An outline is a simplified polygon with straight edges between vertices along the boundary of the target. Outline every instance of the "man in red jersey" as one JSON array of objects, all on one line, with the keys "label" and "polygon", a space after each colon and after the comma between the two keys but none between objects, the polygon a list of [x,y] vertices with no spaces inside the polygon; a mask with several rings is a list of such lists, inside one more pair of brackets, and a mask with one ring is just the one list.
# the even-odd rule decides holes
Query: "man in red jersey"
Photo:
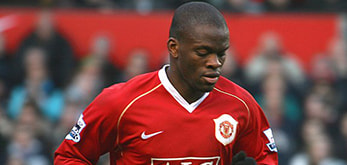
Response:
[{"label": "man in red jersey", "polygon": [[256,164],[277,165],[277,151],[270,127],[261,109],[249,93],[237,85],[220,76],[220,71],[225,59],[225,53],[229,46],[229,31],[223,16],[217,9],[207,3],[197,2],[182,4],[175,12],[170,29],[170,35],[167,45],[170,56],[170,64],[155,72],[138,76],[125,83],[117,84],[105,89],[87,108],[80,117],[76,124],[55,153],[55,164],[96,164],[100,156],[106,153],[110,153],[110,160],[112,165],[230,165],[251,165]]}]

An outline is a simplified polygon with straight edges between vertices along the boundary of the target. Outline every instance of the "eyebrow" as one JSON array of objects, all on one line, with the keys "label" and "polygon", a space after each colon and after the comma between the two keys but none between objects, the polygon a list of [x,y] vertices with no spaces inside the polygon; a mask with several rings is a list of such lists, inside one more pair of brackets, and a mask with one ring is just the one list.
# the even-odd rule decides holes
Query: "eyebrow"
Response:
[{"label": "eyebrow", "polygon": [[[212,51],[213,52],[214,51],[211,47],[203,45],[204,46],[199,46],[195,48],[195,50],[204,49],[205,49],[210,52]],[[230,48],[229,44],[227,47],[222,50],[217,52],[217,53],[224,52]]]},{"label": "eyebrow", "polygon": [[203,45],[204,46],[199,46],[195,48],[195,50],[204,49],[206,49],[208,51],[212,51],[213,49],[211,47]]},{"label": "eyebrow", "polygon": [[[213,51],[215,50],[211,47],[214,47],[207,44],[199,42],[197,43],[195,43],[193,47],[195,49],[193,50],[205,49],[209,51]],[[227,47],[225,48],[221,51],[220,52],[224,51],[225,51],[230,48],[230,43],[226,44],[228,45],[224,45]],[[219,52],[218,50],[217,51]]]}]

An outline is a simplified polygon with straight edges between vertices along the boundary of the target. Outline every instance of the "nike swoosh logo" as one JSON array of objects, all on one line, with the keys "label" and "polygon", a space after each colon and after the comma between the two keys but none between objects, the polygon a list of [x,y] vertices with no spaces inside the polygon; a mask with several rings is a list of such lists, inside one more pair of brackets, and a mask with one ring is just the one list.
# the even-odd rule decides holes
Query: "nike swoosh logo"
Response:
[{"label": "nike swoosh logo", "polygon": [[157,135],[163,133],[163,131],[159,131],[151,134],[146,135],[145,132],[146,131],[142,132],[141,137],[144,141],[145,140]]}]

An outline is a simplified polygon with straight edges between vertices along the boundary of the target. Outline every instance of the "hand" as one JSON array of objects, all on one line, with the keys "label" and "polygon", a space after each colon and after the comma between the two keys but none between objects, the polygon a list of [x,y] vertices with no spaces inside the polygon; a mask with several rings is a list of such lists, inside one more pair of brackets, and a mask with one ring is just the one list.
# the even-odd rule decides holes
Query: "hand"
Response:
[{"label": "hand", "polygon": [[233,156],[232,160],[232,164],[230,165],[257,165],[257,164],[254,158],[250,157],[247,157],[245,152],[244,151],[240,151],[240,152]]}]

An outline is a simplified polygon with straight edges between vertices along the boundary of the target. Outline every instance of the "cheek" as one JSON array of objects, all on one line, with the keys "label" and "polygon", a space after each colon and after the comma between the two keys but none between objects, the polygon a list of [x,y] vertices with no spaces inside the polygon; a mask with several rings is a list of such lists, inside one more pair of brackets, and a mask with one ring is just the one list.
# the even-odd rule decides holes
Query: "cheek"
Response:
[{"label": "cheek", "polygon": [[180,63],[180,69],[183,76],[187,79],[192,79],[195,71],[195,64],[192,62],[183,61],[181,62]]},{"label": "cheek", "polygon": [[195,58],[194,59],[194,54],[184,54],[186,55],[179,59],[179,65],[181,72],[185,79],[189,80],[193,79],[197,79],[197,78],[199,75],[199,67],[202,67],[199,64],[199,60]]}]

